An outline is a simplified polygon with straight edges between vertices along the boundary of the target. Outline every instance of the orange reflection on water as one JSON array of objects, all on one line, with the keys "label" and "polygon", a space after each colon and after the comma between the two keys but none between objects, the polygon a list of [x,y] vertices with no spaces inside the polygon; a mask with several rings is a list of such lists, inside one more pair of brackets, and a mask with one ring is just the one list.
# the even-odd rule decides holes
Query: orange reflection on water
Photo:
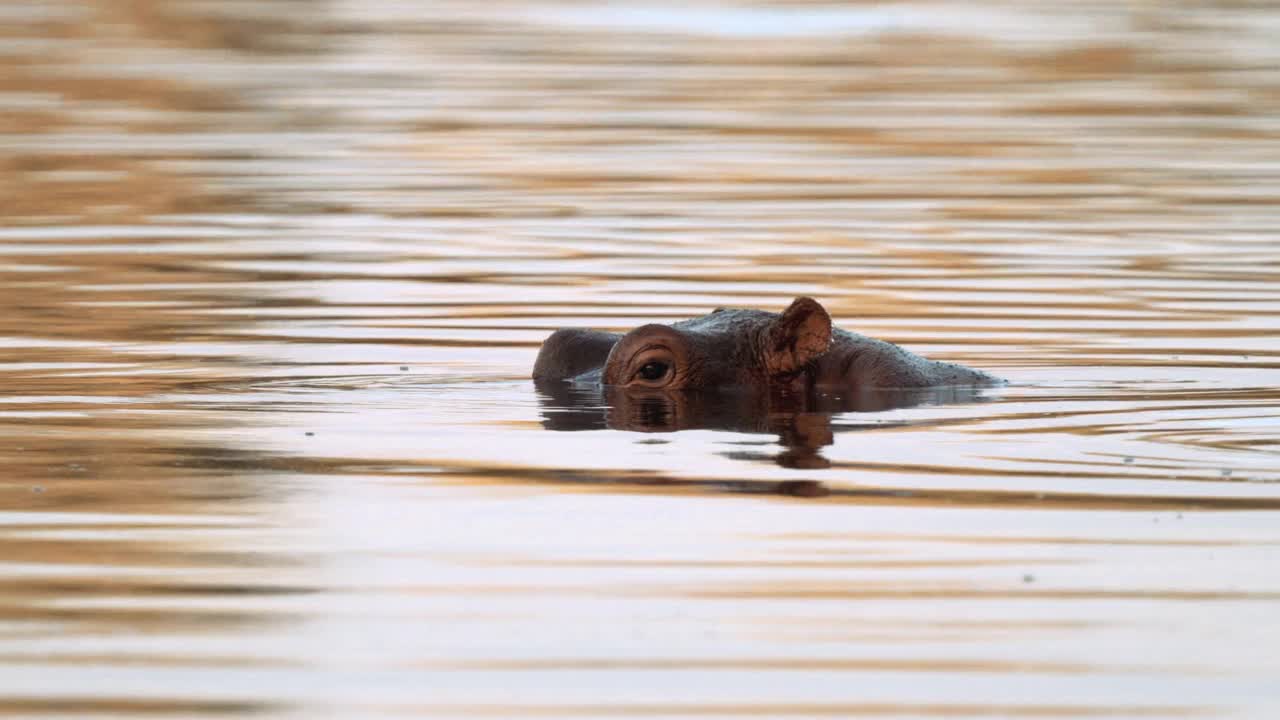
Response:
[{"label": "orange reflection on water", "polygon": [[[1278,482],[1280,276],[1275,255],[1280,170],[1276,11],[1259,4],[1029,3],[834,5],[777,2],[586,6],[563,3],[67,2],[0,8],[0,98],[0,640],[0,713],[25,716],[502,717],[1270,717],[1277,714]],[[805,406],[568,396],[527,381],[538,342],[561,325],[621,330],[736,305],[778,310],[798,294],[820,297],[841,326],[1010,377],[1013,385],[973,396]]]}]

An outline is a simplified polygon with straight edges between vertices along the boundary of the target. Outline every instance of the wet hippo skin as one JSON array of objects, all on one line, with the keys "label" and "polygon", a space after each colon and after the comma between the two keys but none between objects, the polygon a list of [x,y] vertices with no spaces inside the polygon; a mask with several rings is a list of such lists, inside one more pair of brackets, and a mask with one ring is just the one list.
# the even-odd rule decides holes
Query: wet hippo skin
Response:
[{"label": "wet hippo skin", "polygon": [[624,335],[574,328],[557,330],[543,343],[533,369],[533,379],[543,382],[562,381],[655,390],[698,390],[748,387],[775,390],[899,388],[972,387],[1001,384],[1001,380],[984,372],[952,363],[930,360],[889,343],[833,327],[828,312],[814,299],[800,296],[781,314],[759,310],[720,308],[706,315],[668,325],[646,324]]}]

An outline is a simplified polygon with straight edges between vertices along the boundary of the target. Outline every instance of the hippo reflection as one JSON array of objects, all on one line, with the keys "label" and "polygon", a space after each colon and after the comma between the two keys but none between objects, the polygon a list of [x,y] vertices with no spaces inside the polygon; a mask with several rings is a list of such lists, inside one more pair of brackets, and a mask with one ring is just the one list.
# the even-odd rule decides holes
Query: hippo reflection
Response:
[{"label": "hippo reflection", "polygon": [[544,342],[532,373],[542,397],[544,424],[553,430],[614,429],[649,432],[668,432],[694,428],[777,434],[786,450],[774,460],[788,467],[824,467],[820,449],[832,443],[831,417],[837,413],[877,411],[919,405],[980,400],[978,388],[1002,382],[986,373],[951,363],[928,360],[892,344],[832,327],[829,315],[817,301],[799,297],[783,313],[721,308],[707,315],[669,325],[645,325],[624,335],[581,329],[559,329]]},{"label": "hippo reflection", "polygon": [[944,386],[986,386],[1001,382],[989,374],[955,364],[926,359],[889,343],[833,327],[827,311],[813,299],[800,296],[782,314],[757,310],[720,308],[707,315],[669,325],[647,324],[624,335],[574,328],[557,330],[543,343],[534,366],[533,379],[665,390],[686,390],[742,387],[762,389],[798,391],[813,388],[920,388]]},{"label": "hippo reflection", "polygon": [[[819,452],[834,441],[832,416],[850,412],[873,412],[931,404],[980,402],[984,400],[977,388],[964,386],[906,389],[866,389],[850,392],[764,392],[748,389],[667,391],[628,387],[536,381],[544,427],[551,430],[568,431],[609,429],[651,433],[662,433],[693,429],[703,429],[776,435],[784,450],[771,458],[783,467],[820,468],[829,465]],[[853,430],[883,426],[842,423],[839,430]],[[747,460],[757,458],[745,450],[733,454]]]}]

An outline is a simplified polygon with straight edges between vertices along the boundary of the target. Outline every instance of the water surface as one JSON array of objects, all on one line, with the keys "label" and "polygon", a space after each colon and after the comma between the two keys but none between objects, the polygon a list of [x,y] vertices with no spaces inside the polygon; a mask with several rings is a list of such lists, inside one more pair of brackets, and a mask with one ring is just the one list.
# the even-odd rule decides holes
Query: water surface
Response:
[{"label": "water surface", "polygon": [[[1266,3],[886,3],[664,3],[22,2],[0,5],[0,543],[0,715],[30,717],[630,717],[663,718],[1273,717],[1280,712],[1280,343],[1280,76],[1279,13]],[[841,326],[1000,374],[1012,383],[978,395],[660,431],[608,422],[607,408],[537,391],[527,377],[540,340],[561,325],[616,330],[689,317],[722,305],[780,309],[801,293],[821,299]]]}]

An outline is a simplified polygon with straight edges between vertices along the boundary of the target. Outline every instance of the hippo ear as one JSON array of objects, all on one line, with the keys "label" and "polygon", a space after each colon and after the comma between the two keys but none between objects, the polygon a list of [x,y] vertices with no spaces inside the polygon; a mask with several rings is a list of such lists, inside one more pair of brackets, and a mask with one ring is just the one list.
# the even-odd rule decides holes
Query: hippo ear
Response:
[{"label": "hippo ear", "polygon": [[771,375],[783,375],[796,372],[825,353],[831,341],[832,328],[830,316],[818,302],[809,297],[799,297],[776,319],[767,328],[764,337],[763,360],[766,371]]}]

